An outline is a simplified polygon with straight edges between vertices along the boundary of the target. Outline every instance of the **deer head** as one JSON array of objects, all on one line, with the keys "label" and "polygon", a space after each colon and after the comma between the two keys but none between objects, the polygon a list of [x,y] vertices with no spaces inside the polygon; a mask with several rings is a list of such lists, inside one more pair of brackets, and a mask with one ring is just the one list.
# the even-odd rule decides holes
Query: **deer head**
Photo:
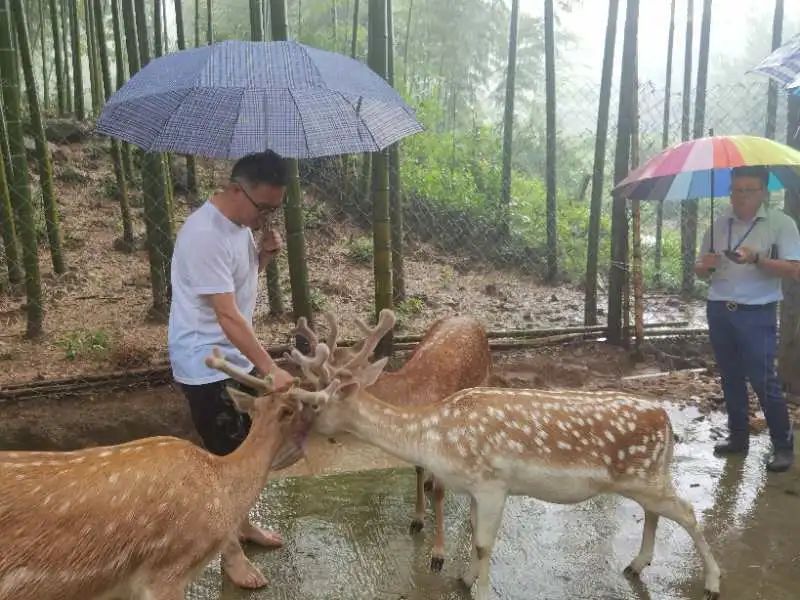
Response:
[{"label": "deer head", "polygon": [[[259,395],[253,396],[231,387],[227,387],[227,392],[238,410],[253,416],[264,411],[273,410],[273,405],[284,406],[291,410],[291,415],[279,412],[277,417],[291,419],[287,423],[287,432],[282,446],[273,459],[272,470],[279,470],[289,467],[303,457],[305,443],[312,426],[315,413],[312,407],[314,402],[320,403],[323,396],[332,394],[336,387],[309,392],[293,385],[289,390],[276,393],[273,388],[272,377],[268,376],[262,379],[249,374],[228,362],[219,349],[214,349],[213,354],[206,359],[207,366],[219,370],[235,380],[257,391]],[[318,394],[311,398],[308,394]]]}]

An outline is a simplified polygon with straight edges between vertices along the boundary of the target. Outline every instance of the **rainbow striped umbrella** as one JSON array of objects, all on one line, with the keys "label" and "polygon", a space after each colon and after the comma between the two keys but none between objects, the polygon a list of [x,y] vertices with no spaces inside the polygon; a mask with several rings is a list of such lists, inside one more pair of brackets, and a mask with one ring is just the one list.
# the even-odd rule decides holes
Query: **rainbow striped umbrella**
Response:
[{"label": "rainbow striped umbrella", "polygon": [[732,168],[743,166],[764,166],[770,169],[769,191],[774,191],[786,188],[800,189],[800,151],[763,137],[741,135],[702,137],[669,147],[633,171],[613,189],[613,194],[630,199],[647,200],[678,200],[729,196]]}]

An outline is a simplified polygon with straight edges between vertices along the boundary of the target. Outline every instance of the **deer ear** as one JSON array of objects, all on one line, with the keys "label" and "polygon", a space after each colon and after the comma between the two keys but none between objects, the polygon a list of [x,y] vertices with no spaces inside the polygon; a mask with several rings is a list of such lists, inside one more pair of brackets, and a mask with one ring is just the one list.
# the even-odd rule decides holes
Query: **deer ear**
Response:
[{"label": "deer ear", "polygon": [[248,394],[230,386],[226,386],[226,392],[233,402],[236,408],[241,412],[250,414],[254,411],[256,398]]},{"label": "deer ear", "polygon": [[356,379],[356,380],[349,381],[340,385],[335,393],[335,397],[340,398],[344,398],[350,395],[357,393],[362,386],[361,380]]},{"label": "deer ear", "polygon": [[377,380],[383,371],[389,359],[386,357],[370,364],[359,372],[356,376],[360,384],[366,387],[373,385]]}]

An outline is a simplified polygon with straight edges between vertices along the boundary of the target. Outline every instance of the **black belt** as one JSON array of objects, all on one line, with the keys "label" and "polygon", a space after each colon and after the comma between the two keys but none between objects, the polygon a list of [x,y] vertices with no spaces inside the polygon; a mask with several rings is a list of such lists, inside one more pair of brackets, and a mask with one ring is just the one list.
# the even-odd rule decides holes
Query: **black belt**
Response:
[{"label": "black belt", "polygon": [[766,310],[775,308],[777,306],[777,302],[773,302],[765,304],[743,304],[733,301],[709,301],[709,303],[724,305],[727,310],[731,312],[742,311],[747,311]]}]

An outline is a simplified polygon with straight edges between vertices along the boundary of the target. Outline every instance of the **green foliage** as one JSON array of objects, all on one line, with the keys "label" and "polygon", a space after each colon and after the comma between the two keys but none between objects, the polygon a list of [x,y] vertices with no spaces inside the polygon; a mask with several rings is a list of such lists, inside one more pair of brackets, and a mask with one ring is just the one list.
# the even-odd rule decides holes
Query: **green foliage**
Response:
[{"label": "green foliage", "polygon": [[348,258],[357,263],[371,263],[373,256],[373,245],[371,237],[362,236],[350,240],[346,246]]},{"label": "green foliage", "polygon": [[106,356],[110,347],[110,339],[108,333],[101,329],[96,330],[79,330],[70,332],[60,339],[57,343],[64,351],[66,360],[74,360],[78,358],[102,358]]},{"label": "green foliage", "polygon": [[406,317],[419,314],[425,309],[425,301],[419,296],[411,296],[395,305],[395,312],[402,317]]},{"label": "green foliage", "polygon": [[317,289],[312,288],[309,293],[310,298],[309,299],[310,304],[313,311],[317,312],[325,310],[328,304],[327,298],[324,293]]},{"label": "green foliage", "polygon": [[57,178],[64,183],[77,184],[75,185],[88,183],[88,178],[85,173],[77,169],[71,165],[67,164],[62,166],[57,174]]}]

